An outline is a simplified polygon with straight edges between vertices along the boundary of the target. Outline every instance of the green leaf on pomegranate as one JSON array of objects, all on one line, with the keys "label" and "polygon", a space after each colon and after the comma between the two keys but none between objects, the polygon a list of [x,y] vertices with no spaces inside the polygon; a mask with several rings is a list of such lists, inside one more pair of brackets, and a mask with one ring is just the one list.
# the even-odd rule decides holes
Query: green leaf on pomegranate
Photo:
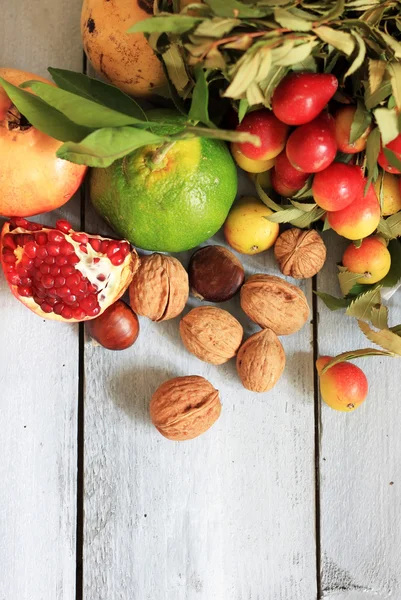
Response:
[{"label": "green leaf on pomegranate", "polygon": [[370,319],[373,326],[378,329],[388,329],[388,307],[382,304],[379,304],[372,307]]},{"label": "green leaf on pomegranate", "polygon": [[378,331],[373,330],[367,323],[361,320],[358,320],[359,327],[366,337],[373,343],[381,347],[385,350],[392,354],[401,356],[401,337],[396,334],[388,329],[382,329]]},{"label": "green leaf on pomegranate", "polygon": [[381,304],[381,295],[380,288],[374,288],[356,297],[351,303],[347,309],[346,312],[347,315],[359,319],[369,321],[371,318],[371,312],[374,305]]},{"label": "green leaf on pomegranate", "polygon": [[380,131],[383,145],[386,145],[397,137],[399,133],[398,126],[398,117],[396,109],[380,108],[376,108],[373,112]]},{"label": "green leaf on pomegranate", "polygon": [[127,126],[128,127],[110,128],[106,128],[100,129],[92,133],[80,143],[66,142],[57,152],[57,157],[79,164],[83,164],[92,167],[108,167],[116,160],[145,145],[161,143],[167,139],[147,131]]},{"label": "green leaf on pomegranate", "polygon": [[329,310],[334,311],[340,310],[348,307],[350,303],[349,299],[342,298],[338,298],[327,293],[321,292],[314,292],[324,303]]},{"label": "green leaf on pomegranate", "polygon": [[45,83],[32,81],[24,84],[25,87],[30,87],[40,99],[59,111],[76,124],[94,129],[106,127],[115,127],[133,125],[148,127],[152,125],[145,117],[141,119],[127,115],[88,99]]},{"label": "green leaf on pomegranate", "polygon": [[355,45],[355,41],[351,34],[347,32],[339,30],[326,26],[321,26],[314,29],[314,33],[322,40],[328,44],[336,48],[348,56],[352,55]]},{"label": "green leaf on pomegranate", "polygon": [[60,112],[36,96],[11,84],[4,79],[0,78],[1,85],[3,86],[7,94],[22,115],[36,128],[40,131],[60,141],[66,141],[79,142],[94,130],[90,128],[81,126],[73,122]]},{"label": "green leaf on pomegranate", "polygon": [[[365,107],[362,101],[358,100],[356,109],[351,127],[350,136],[350,143],[352,144],[364,134],[367,129],[370,125],[372,120],[372,116],[370,112]],[[345,154],[346,157],[352,158],[353,155]]]},{"label": "green leaf on pomegranate", "polygon": [[327,370],[335,365],[343,362],[365,357],[374,356],[380,356],[395,357],[394,353],[384,350],[380,350],[372,348],[367,348],[363,349],[348,351],[338,355],[328,362],[322,370],[320,374],[324,374]]},{"label": "green leaf on pomegranate", "polygon": [[380,150],[381,144],[380,131],[376,126],[370,133],[367,140],[366,151],[366,162],[367,174],[368,178],[367,185],[365,189],[366,194],[367,189],[372,181],[376,181],[379,171],[378,172],[377,160]]},{"label": "green leaf on pomegranate", "polygon": [[338,277],[341,290],[343,295],[346,297],[353,287],[357,280],[364,276],[362,274],[352,273],[343,267],[339,267]]},{"label": "green leaf on pomegranate", "polygon": [[145,33],[161,32],[179,34],[185,33],[193,28],[202,21],[202,19],[185,15],[173,15],[166,13],[167,14],[152,17],[152,18],[142,20],[137,22],[127,30],[127,33],[136,33],[140,32]]},{"label": "green leaf on pomegranate", "polygon": [[206,125],[213,125],[210,120],[208,111],[209,97],[209,89],[205,71],[200,65],[195,70],[196,83],[192,93],[192,98],[190,110],[188,116],[189,120],[200,122]]},{"label": "green leaf on pomegranate", "polygon": [[136,101],[116,87],[80,73],[67,70],[49,67],[48,70],[53,80],[59,88],[93,101],[97,102],[117,111],[141,120],[147,120],[146,115],[143,110]]}]

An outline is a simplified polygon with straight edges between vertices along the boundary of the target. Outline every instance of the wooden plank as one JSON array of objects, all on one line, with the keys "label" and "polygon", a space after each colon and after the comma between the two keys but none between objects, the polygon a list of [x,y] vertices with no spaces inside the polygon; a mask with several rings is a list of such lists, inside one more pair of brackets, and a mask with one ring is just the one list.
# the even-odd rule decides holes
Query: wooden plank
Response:
[{"label": "wooden plank", "polygon": [[[101,600],[128,598],[167,600],[223,599],[238,600],[309,600],[316,597],[314,485],[314,419],[311,340],[312,331],[309,325],[296,335],[283,339],[287,357],[286,374],[271,393],[259,395],[242,389],[236,374],[234,361],[219,367],[203,363],[185,351],[179,338],[178,319],[157,324],[141,318],[141,332],[137,345],[121,353],[112,353],[87,341],[85,357],[85,512],[84,595]],[[204,375],[221,391],[223,410],[220,420],[210,431],[196,440],[180,443],[164,439],[149,423],[148,404],[152,393],[167,378],[186,374]],[[271,252],[245,260],[247,272],[277,272]],[[224,305],[244,323],[247,336],[254,331],[235,300]],[[108,231],[88,209],[88,230]],[[311,290],[308,282],[303,288],[311,300]],[[186,265],[188,253],[179,256]],[[191,297],[189,307],[199,303]]]},{"label": "wooden plank", "polygon": [[[26,309],[11,296],[2,273],[0,279],[0,301],[2,316],[0,331],[1,442],[2,458],[0,466],[0,538],[0,598],[6,600],[72,600],[75,596],[76,461],[78,374],[78,330],[76,326],[42,320]],[[49,65],[82,70],[82,56],[79,30],[80,0],[66,2],[16,0],[3,3],[0,27],[0,50],[2,66],[18,68],[45,75]],[[75,224],[79,224],[79,197],[60,210],[36,219],[51,224],[62,215]]]},{"label": "wooden plank", "polygon": [[[321,424],[321,487],[322,581],[323,597],[332,600],[368,600],[401,597],[401,582],[399,565],[401,558],[400,508],[401,502],[401,473],[399,423],[401,418],[399,391],[401,380],[398,359],[373,357],[355,362],[366,372],[370,386],[369,397],[363,405],[351,414],[337,413],[322,403]],[[319,300],[319,354],[336,354],[346,350],[372,346],[359,331],[355,320],[338,313],[331,313]],[[335,280],[336,262],[340,261],[346,244],[331,232],[325,238],[328,242],[328,267],[319,278],[319,289],[335,293],[339,291]],[[401,321],[401,311],[398,292],[389,303],[393,325]]]}]

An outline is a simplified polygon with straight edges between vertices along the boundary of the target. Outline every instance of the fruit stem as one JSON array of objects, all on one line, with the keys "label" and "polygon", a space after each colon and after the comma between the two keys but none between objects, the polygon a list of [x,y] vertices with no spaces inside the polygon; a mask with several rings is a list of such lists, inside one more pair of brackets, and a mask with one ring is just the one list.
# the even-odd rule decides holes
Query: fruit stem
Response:
[{"label": "fruit stem", "polygon": [[152,168],[159,166],[171,148],[175,145],[176,141],[172,141],[170,142],[166,142],[163,144],[149,157],[148,162],[149,166]]}]

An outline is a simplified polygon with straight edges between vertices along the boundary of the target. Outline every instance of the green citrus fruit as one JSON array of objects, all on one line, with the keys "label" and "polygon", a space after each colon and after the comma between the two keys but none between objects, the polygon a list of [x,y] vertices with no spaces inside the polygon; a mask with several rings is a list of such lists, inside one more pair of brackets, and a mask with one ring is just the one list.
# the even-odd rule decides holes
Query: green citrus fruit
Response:
[{"label": "green citrus fruit", "polygon": [[[134,245],[147,250],[178,252],[193,248],[216,233],[224,223],[237,191],[237,176],[235,164],[226,145],[219,140],[203,138],[176,141],[159,163],[154,162],[161,144],[145,146],[114,162],[110,167],[92,169],[90,184],[91,199],[94,207],[116,232]],[[182,127],[183,118],[172,111],[155,110],[147,113],[151,121],[162,120],[169,123],[157,128],[158,133],[173,133]]]}]

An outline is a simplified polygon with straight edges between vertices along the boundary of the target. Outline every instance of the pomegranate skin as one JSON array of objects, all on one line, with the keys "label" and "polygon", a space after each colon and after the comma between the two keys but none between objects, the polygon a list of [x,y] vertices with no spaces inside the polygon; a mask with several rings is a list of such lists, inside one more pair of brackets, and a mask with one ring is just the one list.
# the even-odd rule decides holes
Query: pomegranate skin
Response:
[{"label": "pomegranate skin", "polygon": [[315,119],[321,112],[329,101],[334,95],[338,87],[338,80],[334,75],[326,73],[325,74],[309,73],[291,73],[283,78],[275,90],[272,99],[272,110],[276,117],[281,121],[289,125],[303,125]]},{"label": "pomegranate skin", "polygon": [[287,156],[293,167],[306,173],[316,173],[325,169],[334,161],[337,151],[337,144],[335,136],[334,119],[326,113],[322,113],[317,118],[310,122],[295,129],[291,134],[287,142],[286,149]]},{"label": "pomegranate skin", "polygon": [[[63,143],[50,137],[31,126],[19,126],[18,113],[2,87],[0,86],[0,215],[8,217],[27,217],[53,210],[65,204],[74,194],[81,184],[88,168],[56,157],[56,153]],[[47,83],[51,83],[43,78],[28,72],[19,71],[14,69],[0,68],[0,76],[16,86],[31,79]],[[16,122],[10,111],[17,116]]]}]

